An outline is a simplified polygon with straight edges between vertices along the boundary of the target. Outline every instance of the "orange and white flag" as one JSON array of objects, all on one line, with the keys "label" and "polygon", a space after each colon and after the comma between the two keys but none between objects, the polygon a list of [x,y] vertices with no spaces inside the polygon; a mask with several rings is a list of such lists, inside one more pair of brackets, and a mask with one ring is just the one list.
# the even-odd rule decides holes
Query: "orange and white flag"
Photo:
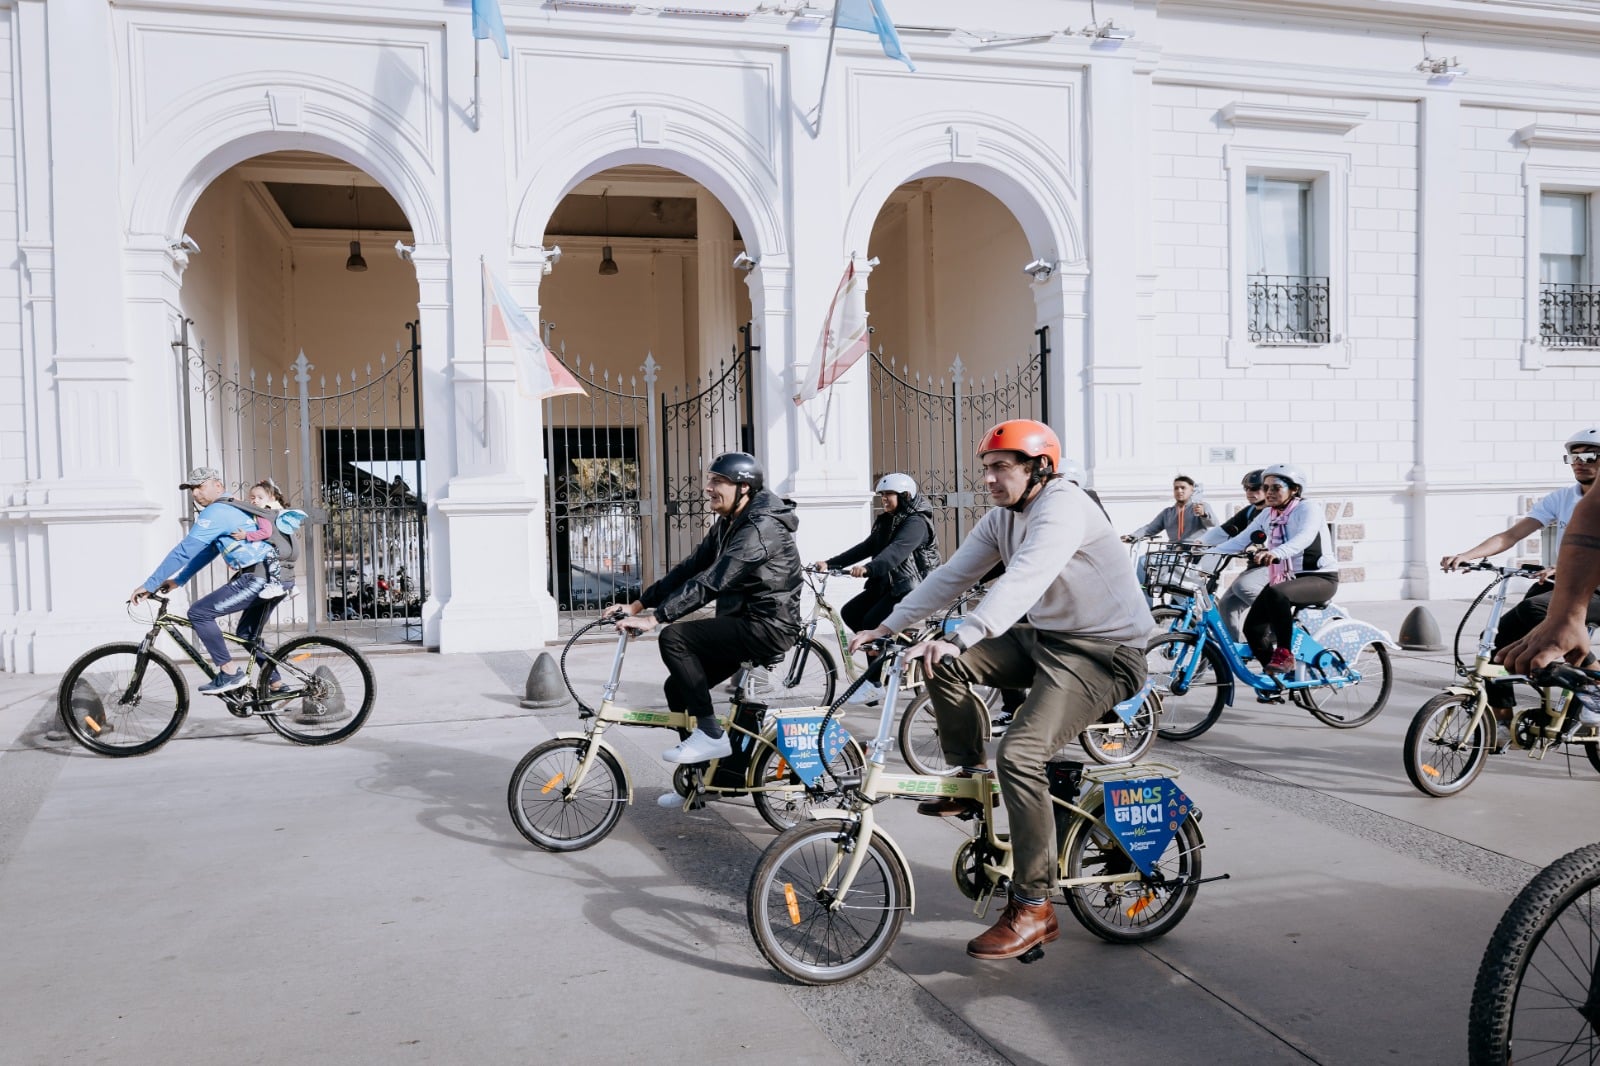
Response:
[{"label": "orange and white flag", "polygon": [[828,388],[869,350],[866,310],[859,279],[853,259],[847,267],[830,304],[813,360],[801,389],[793,401],[798,405],[814,398]]},{"label": "orange and white flag", "polygon": [[518,306],[506,287],[485,263],[483,267],[484,329],[485,348],[510,349],[514,355],[519,392],[540,399],[561,395],[588,395],[581,384],[540,339],[537,327]]}]

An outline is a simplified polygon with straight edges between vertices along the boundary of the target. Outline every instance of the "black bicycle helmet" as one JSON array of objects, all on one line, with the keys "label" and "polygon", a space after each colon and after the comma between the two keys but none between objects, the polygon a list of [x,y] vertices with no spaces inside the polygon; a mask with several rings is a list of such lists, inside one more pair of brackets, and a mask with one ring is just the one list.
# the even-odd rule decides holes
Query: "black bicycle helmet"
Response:
[{"label": "black bicycle helmet", "polygon": [[1249,472],[1242,479],[1241,483],[1242,487],[1248,490],[1257,490],[1262,488],[1264,481],[1264,469],[1257,469]]},{"label": "black bicycle helmet", "polygon": [[764,474],[761,466],[754,456],[743,452],[727,452],[716,457],[710,465],[709,473],[716,474],[733,483],[747,485],[752,493],[760,491],[764,484]]}]

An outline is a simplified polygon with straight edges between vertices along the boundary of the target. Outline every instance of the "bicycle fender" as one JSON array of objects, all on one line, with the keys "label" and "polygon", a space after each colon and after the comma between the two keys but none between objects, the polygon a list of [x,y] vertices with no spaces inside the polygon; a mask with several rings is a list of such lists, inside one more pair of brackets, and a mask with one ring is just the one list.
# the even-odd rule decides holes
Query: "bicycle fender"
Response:
[{"label": "bicycle fender", "polygon": [[1376,641],[1393,650],[1400,650],[1398,646],[1387,633],[1376,626],[1356,619],[1346,617],[1331,621],[1311,634],[1312,638],[1325,649],[1335,651],[1348,661],[1353,661],[1359,649],[1369,643]]},{"label": "bicycle fender", "polygon": [[595,744],[612,755],[622,772],[626,794],[627,803],[631,805],[633,801],[633,786],[630,772],[625,761],[618,750],[603,739],[592,738],[587,732],[561,732],[554,734],[554,739],[568,739],[587,740],[591,743]]},{"label": "bicycle fender", "polygon": [[[907,874],[908,890],[908,912],[915,914],[916,900],[916,888],[912,874],[912,868],[903,850],[893,838],[881,829],[874,827],[872,837],[883,842],[899,861]],[[823,820],[850,821],[853,817],[843,809],[833,808],[813,808],[809,813],[810,819],[819,821]]]}]

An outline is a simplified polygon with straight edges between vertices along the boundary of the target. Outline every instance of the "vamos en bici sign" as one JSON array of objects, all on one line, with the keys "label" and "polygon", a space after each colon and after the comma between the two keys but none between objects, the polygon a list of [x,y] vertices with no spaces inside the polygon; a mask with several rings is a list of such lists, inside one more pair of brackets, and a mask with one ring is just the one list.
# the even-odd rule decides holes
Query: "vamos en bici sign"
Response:
[{"label": "vamos en bici sign", "polygon": [[1155,865],[1175,834],[1179,825],[1189,814],[1193,802],[1168,778],[1155,778],[1122,782],[1109,782],[1104,786],[1106,822],[1122,847],[1146,876],[1153,874]]}]

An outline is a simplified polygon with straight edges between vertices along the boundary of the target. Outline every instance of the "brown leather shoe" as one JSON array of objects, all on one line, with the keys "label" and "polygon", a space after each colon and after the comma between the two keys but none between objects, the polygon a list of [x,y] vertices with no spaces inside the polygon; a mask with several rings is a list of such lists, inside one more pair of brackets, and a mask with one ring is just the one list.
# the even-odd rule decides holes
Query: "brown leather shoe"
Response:
[{"label": "brown leather shoe", "polygon": [[1059,927],[1053,904],[1048,900],[1036,906],[1016,903],[1010,900],[996,924],[989,930],[969,942],[967,949],[968,956],[987,961],[1005,960],[1019,956],[1035,946],[1055,941],[1059,936]]},{"label": "brown leather shoe", "polygon": [[964,797],[945,796],[922,801],[917,805],[917,813],[924,815],[938,817],[956,817],[966,814],[978,814],[981,810],[981,805],[978,801]]}]

